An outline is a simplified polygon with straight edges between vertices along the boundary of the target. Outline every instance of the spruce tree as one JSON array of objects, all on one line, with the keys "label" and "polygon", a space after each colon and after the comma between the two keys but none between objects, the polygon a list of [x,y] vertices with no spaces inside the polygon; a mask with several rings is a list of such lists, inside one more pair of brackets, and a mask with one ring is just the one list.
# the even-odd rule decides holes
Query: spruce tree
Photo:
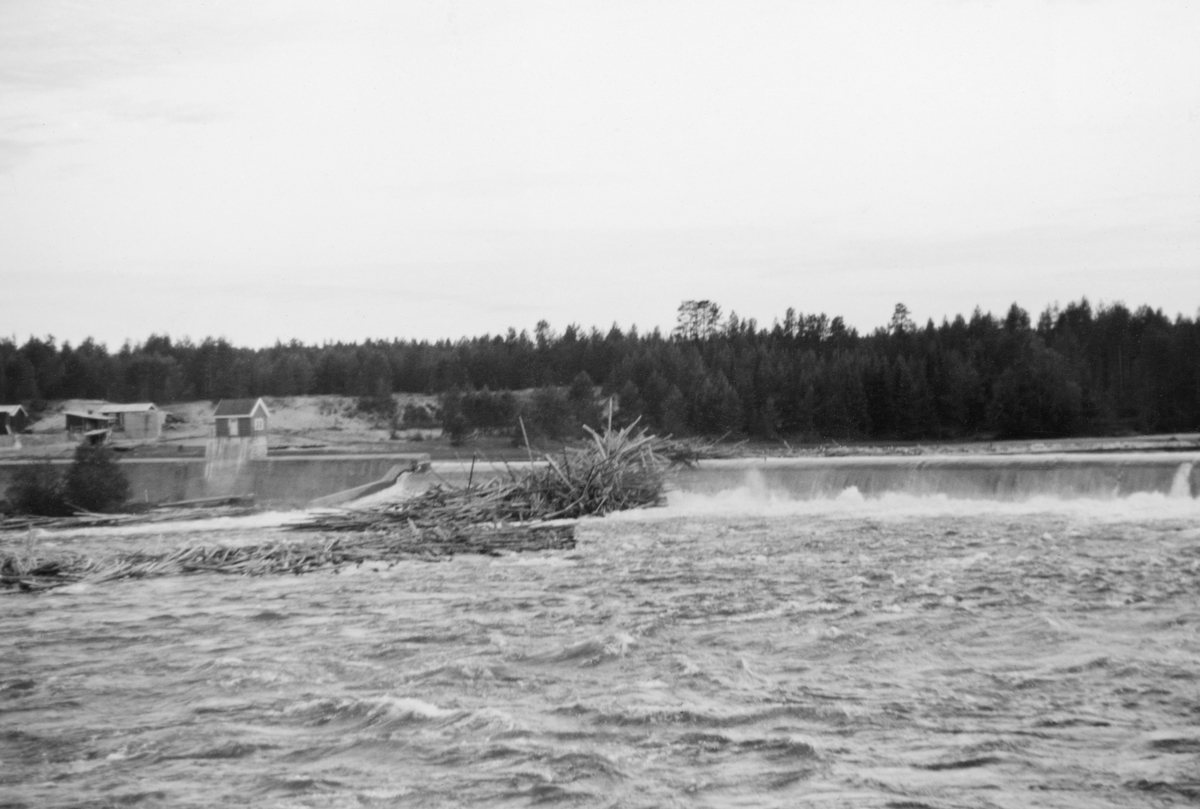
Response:
[{"label": "spruce tree", "polygon": [[70,506],[89,511],[101,512],[119,509],[126,501],[129,491],[129,481],[118,465],[113,453],[107,446],[84,443],[78,446],[75,452],[74,460],[65,477],[64,498]]}]

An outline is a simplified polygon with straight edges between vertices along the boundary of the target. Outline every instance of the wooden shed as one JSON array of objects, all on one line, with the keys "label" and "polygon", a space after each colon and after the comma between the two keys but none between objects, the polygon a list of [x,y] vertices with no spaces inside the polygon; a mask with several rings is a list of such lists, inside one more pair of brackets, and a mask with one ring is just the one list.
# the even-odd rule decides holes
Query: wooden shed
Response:
[{"label": "wooden shed", "polygon": [[114,418],[112,428],[114,432],[125,438],[161,438],[163,419],[163,415],[153,403],[131,403],[127,404],[107,404],[97,409],[99,413]]},{"label": "wooden shed", "polygon": [[15,434],[22,432],[29,426],[30,420],[28,413],[22,405],[0,405],[0,435]]},{"label": "wooden shed", "polygon": [[255,399],[237,399],[221,400],[214,411],[216,438],[252,438],[266,435],[269,428],[270,412],[261,398]]},{"label": "wooden shed", "polygon": [[108,430],[112,428],[114,421],[112,417],[91,411],[65,411],[67,433],[74,435],[86,435]]}]

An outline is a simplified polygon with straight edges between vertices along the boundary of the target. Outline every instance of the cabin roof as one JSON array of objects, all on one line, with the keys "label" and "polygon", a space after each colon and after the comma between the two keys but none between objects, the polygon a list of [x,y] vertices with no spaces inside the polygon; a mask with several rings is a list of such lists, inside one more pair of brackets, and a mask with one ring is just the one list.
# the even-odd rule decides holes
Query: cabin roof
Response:
[{"label": "cabin roof", "polygon": [[64,415],[99,421],[113,421],[114,419],[110,416],[99,413],[92,412],[74,411],[69,410],[64,412]]},{"label": "cabin roof", "polygon": [[96,409],[101,413],[117,413],[140,412],[154,411],[158,409],[154,403],[144,402],[146,403],[106,404]]},{"label": "cabin roof", "polygon": [[15,415],[19,412],[27,413],[22,405],[16,404],[18,405],[0,405],[0,413],[5,413],[11,416]]},{"label": "cabin roof", "polygon": [[271,415],[261,397],[253,399],[249,398],[243,399],[224,399],[219,402],[213,416],[219,418],[226,417],[249,417],[260,404],[267,416]]}]

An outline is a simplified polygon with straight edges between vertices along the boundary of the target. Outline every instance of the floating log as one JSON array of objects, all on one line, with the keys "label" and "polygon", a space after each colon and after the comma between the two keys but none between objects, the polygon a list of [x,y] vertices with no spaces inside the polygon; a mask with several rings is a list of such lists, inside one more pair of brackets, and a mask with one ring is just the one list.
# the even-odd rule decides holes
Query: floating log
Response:
[{"label": "floating log", "polygon": [[157,509],[174,508],[203,508],[228,505],[233,506],[250,506],[254,504],[255,494],[249,494],[191,499],[185,500],[159,503],[153,506]]}]

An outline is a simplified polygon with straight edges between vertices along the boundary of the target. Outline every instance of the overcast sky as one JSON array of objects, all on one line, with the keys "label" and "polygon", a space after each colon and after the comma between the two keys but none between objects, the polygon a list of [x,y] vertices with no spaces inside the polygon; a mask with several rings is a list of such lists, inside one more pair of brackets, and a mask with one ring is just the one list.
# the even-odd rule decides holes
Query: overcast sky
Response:
[{"label": "overcast sky", "polygon": [[901,300],[920,322],[982,307],[1000,314],[1015,300],[1033,312],[1085,296],[1196,316],[1200,300],[1200,2],[617,2],[219,2],[0,0],[0,335],[99,339],[113,346],[159,333],[265,346],[279,339],[442,338],[569,323],[671,328],[680,300],[706,298],[768,325],[788,307],[843,316],[862,331],[885,324]]}]

